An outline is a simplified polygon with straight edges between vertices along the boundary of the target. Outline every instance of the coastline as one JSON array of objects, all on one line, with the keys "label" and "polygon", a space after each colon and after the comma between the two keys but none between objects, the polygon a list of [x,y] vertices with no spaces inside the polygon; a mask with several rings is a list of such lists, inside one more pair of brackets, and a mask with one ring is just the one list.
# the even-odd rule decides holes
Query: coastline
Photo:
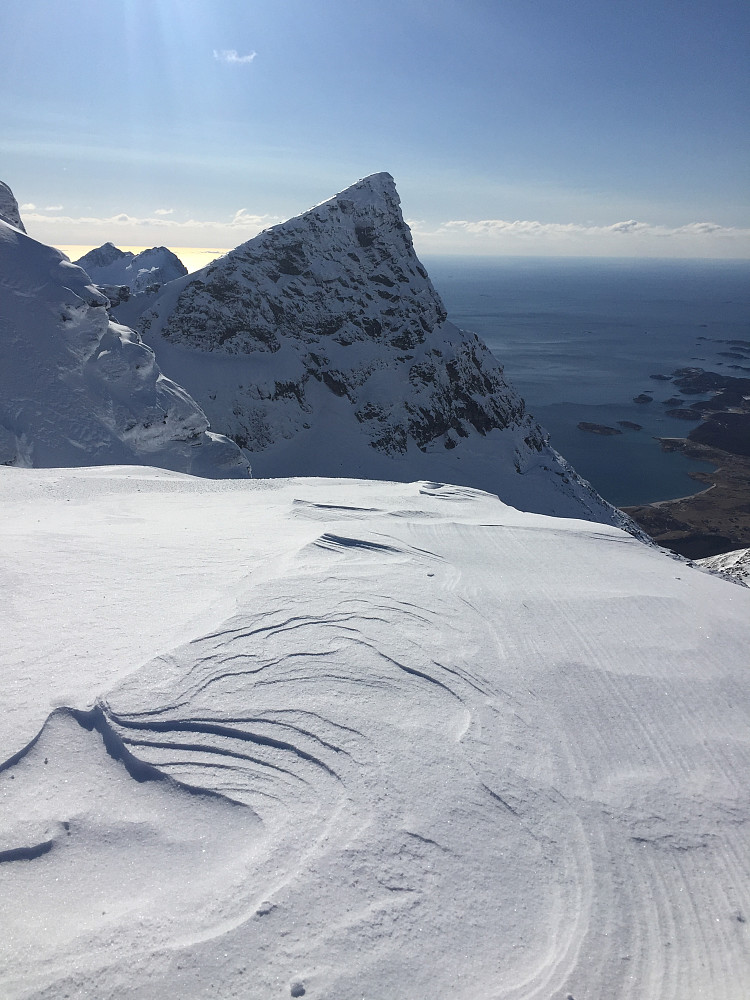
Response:
[{"label": "coastline", "polygon": [[750,546],[750,458],[685,438],[662,438],[661,443],[663,451],[680,451],[688,457],[716,465],[714,471],[690,473],[691,478],[708,486],[704,489],[686,497],[623,508],[658,544],[688,558],[702,558]]}]

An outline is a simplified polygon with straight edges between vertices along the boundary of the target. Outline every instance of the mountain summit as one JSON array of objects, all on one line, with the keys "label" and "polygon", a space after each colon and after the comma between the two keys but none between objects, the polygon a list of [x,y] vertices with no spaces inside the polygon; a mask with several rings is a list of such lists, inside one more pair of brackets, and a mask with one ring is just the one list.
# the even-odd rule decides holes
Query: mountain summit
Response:
[{"label": "mountain summit", "polygon": [[604,501],[548,446],[547,435],[526,411],[523,401],[504,379],[502,367],[476,335],[458,330],[447,318],[447,311],[415,252],[392,176],[377,172],[302,215],[267,230],[195,274],[167,285],[139,327],[163,363],[199,401],[213,425],[253,453],[256,476],[324,475],[411,481],[422,478],[482,488],[523,509],[621,524],[623,517]]},{"label": "mountain summit", "polygon": [[165,339],[210,351],[235,354],[280,351],[285,341],[349,348],[354,343],[375,343],[402,353],[424,343],[426,335],[446,320],[446,310],[414,252],[410,233],[402,217],[395,185],[388,173],[369,176],[306,214],[270,229],[208,266],[188,284],[163,328]]}]

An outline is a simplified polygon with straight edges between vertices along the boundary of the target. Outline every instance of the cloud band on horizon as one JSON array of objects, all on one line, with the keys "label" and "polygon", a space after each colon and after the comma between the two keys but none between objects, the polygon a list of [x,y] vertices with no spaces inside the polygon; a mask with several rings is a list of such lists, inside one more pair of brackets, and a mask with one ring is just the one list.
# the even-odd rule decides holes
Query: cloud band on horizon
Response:
[{"label": "cloud band on horizon", "polygon": [[[569,255],[750,257],[750,228],[725,227],[709,221],[697,222],[671,227],[631,219],[604,225],[576,223],[546,223],[536,220],[450,220],[434,224],[421,220],[407,220],[420,253],[464,253],[486,255],[520,254],[544,256]],[[169,216],[175,209],[156,209],[151,217],[139,218],[123,212],[107,217],[77,217],[45,214],[41,211],[26,211],[23,217],[32,237],[54,244],[95,244],[111,240],[137,245],[154,240],[171,240],[177,245],[222,245],[228,247],[244,242],[270,226],[283,221],[280,216],[251,213],[241,207],[231,217],[220,220],[189,219],[181,222]]]}]

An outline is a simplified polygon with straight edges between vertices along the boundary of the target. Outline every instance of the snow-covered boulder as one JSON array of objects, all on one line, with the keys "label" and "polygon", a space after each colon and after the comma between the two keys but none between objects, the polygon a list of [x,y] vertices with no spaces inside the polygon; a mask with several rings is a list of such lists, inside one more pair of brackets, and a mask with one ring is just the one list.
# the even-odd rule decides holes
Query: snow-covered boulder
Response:
[{"label": "snow-covered boulder", "polygon": [[0,464],[33,467],[127,464],[155,465],[178,471],[217,477],[243,477],[249,474],[249,464],[236,445],[223,436],[209,433],[206,415],[185,390],[161,374],[152,351],[133,330],[110,322],[107,312],[108,301],[82,269],[68,261],[63,254],[28,237],[17,228],[0,221]]},{"label": "snow-covered boulder", "polygon": [[446,309],[416,255],[392,176],[381,173],[368,177],[301,216],[267,230],[195,274],[168,285],[138,325],[164,363],[199,401],[213,425],[252,453],[255,473],[265,478],[298,475],[353,476],[408,481],[417,477],[480,487],[523,509],[622,524],[624,517],[603,501],[548,444],[547,435],[527,412],[523,401],[504,379],[502,367],[475,334],[462,332],[447,320]]},{"label": "snow-covered boulder", "polygon": [[25,228],[21,219],[17,201],[12,191],[8,185],[0,181],[0,220],[24,232]]},{"label": "snow-covered boulder", "polygon": [[154,290],[166,283],[187,274],[185,266],[173,252],[164,247],[151,248],[136,254],[129,251],[123,251],[109,242],[90,251],[75,262],[84,269],[98,286],[104,285],[127,286],[133,294]]}]

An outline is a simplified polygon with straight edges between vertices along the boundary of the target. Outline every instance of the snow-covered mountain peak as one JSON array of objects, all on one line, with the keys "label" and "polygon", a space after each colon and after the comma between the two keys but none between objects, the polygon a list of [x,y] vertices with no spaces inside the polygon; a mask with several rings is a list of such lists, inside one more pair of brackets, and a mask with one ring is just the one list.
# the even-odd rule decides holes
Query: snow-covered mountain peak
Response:
[{"label": "snow-covered mountain peak", "polygon": [[90,251],[75,262],[85,269],[95,283],[101,286],[119,286],[127,288],[130,293],[136,294],[157,289],[168,282],[187,274],[187,270],[181,260],[171,251],[165,247],[155,247],[144,250],[137,254],[130,251],[122,251],[109,241],[103,245]]},{"label": "snow-covered mountain peak", "polygon": [[378,342],[404,352],[424,342],[426,334],[446,319],[446,310],[416,256],[409,231],[401,215],[399,198],[391,175],[382,173],[370,176],[300,216],[269,229],[196,274],[179,299],[163,329],[165,339],[211,351],[237,354],[252,351],[277,352],[286,336],[302,342],[349,346],[359,341]]},{"label": "snow-covered mountain peak", "polygon": [[107,242],[101,246],[93,249],[84,255],[75,262],[87,272],[100,268],[107,267],[118,261],[123,264],[127,261],[132,260],[135,255],[131,252],[122,251],[111,242]]},{"label": "snow-covered mountain peak", "polygon": [[380,172],[367,177],[300,216],[269,229],[198,272],[167,286],[140,321],[140,332],[153,344],[164,364],[199,401],[214,426],[253,453],[254,473],[262,477],[341,476],[409,481],[418,478],[480,488],[526,510],[621,523],[625,518],[599,497],[548,445],[546,434],[527,412],[522,398],[506,383],[501,366],[480,339],[448,323],[445,307],[416,254],[392,176]]},{"label": "snow-covered mountain peak", "polygon": [[0,180],[0,220],[1,220],[25,233],[26,231],[20,216],[19,207],[16,199],[10,187]]},{"label": "snow-covered mountain peak", "polygon": [[377,172],[359,180],[341,192],[315,206],[315,209],[343,207],[345,212],[354,212],[381,220],[388,216],[396,227],[400,227],[403,222],[400,207],[400,200],[394,179],[389,172]]}]

